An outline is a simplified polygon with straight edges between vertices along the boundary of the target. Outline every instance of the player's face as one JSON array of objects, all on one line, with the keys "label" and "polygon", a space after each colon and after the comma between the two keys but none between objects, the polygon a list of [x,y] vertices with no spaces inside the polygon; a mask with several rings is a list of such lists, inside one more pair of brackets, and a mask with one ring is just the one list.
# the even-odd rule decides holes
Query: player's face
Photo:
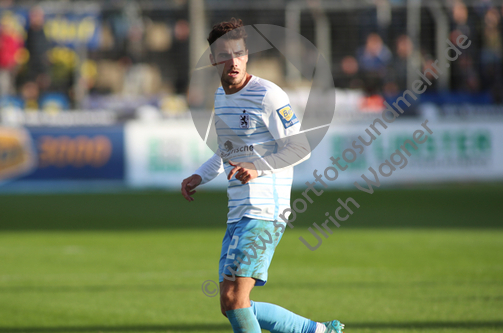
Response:
[{"label": "player's face", "polygon": [[215,45],[213,49],[213,54],[210,54],[210,59],[213,64],[217,64],[219,72],[221,72],[221,79],[222,83],[231,86],[239,86],[246,81],[246,67],[248,59],[248,50],[247,50],[243,39],[225,39],[221,38],[215,41]]}]

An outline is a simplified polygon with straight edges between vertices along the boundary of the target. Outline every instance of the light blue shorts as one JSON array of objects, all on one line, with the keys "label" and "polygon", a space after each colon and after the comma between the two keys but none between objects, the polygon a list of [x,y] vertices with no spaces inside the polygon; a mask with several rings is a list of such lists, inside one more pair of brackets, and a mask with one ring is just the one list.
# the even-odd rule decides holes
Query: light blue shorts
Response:
[{"label": "light blue shorts", "polygon": [[227,280],[233,279],[233,276],[246,277],[251,277],[257,280],[255,286],[262,286],[266,283],[268,274],[268,269],[276,247],[282,236],[286,223],[261,220],[244,217],[240,221],[227,224],[227,229],[222,242],[222,249],[219,264],[219,281],[224,282],[224,275],[228,275]]}]

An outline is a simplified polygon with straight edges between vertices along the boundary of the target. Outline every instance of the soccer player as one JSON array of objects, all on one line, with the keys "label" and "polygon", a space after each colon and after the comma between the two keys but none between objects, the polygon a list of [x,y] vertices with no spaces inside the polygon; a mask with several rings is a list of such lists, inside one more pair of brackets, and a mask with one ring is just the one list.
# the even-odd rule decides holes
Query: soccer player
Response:
[{"label": "soccer player", "polygon": [[218,151],[191,176],[183,180],[181,192],[187,201],[191,202],[197,186],[209,182],[222,172],[226,171],[228,182],[228,211],[227,229],[224,236],[219,264],[220,300],[222,314],[228,318],[235,333],[260,333],[262,329],[280,333],[340,333],[344,325],[336,320],[320,323],[302,317],[274,304],[250,301],[250,292],[254,286],[263,286],[267,280],[267,271],[275,249],[280,240],[286,224],[278,221],[278,213],[290,206],[290,195],[293,176],[293,166],[309,158],[310,148],[305,136],[299,133],[300,123],[290,106],[287,94],[274,83],[247,73],[248,50],[246,43],[247,34],[242,21],[234,19],[215,25],[209,35],[208,41],[211,49],[210,60],[221,76],[221,85],[215,93],[214,115],[218,141]]}]

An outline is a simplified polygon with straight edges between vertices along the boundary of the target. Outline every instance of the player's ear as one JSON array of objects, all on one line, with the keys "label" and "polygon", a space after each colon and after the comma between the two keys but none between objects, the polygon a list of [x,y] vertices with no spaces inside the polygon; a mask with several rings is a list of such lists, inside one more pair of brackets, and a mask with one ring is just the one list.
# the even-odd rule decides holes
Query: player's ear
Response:
[{"label": "player's ear", "polygon": [[210,53],[209,56],[211,64],[214,66],[216,65],[216,61],[215,63],[213,55],[214,54]]}]

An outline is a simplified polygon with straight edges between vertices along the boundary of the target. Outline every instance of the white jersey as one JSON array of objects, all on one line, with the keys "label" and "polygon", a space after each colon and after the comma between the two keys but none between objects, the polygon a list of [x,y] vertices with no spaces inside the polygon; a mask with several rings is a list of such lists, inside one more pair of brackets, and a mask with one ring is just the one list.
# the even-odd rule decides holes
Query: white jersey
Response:
[{"label": "white jersey", "polygon": [[290,106],[287,94],[280,88],[270,81],[253,76],[244,88],[233,94],[226,94],[221,86],[215,93],[214,119],[218,140],[218,151],[194,173],[202,177],[202,184],[208,182],[224,171],[228,175],[233,167],[227,162],[251,162],[255,165],[259,176],[244,185],[234,177],[228,183],[228,223],[237,222],[243,217],[274,221],[283,210],[290,207],[290,198],[293,175],[293,166],[310,157],[309,145],[303,135],[299,135],[300,123]]}]

